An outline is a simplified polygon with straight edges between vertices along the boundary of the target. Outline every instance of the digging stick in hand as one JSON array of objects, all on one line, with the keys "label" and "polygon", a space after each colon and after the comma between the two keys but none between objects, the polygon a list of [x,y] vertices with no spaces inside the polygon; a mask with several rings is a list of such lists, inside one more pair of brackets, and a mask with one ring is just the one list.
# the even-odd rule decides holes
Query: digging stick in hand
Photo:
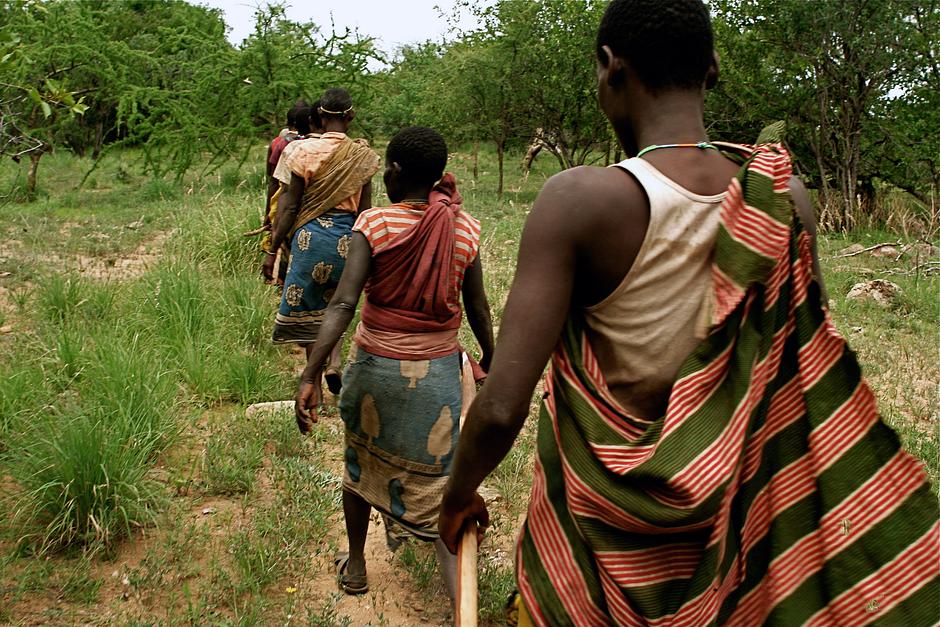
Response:
[{"label": "digging stick in hand", "polygon": [[[456,610],[455,623],[457,627],[477,627],[477,606],[478,602],[477,575],[477,531],[475,523],[468,523],[464,528],[458,548],[458,569]],[[466,354],[462,354],[462,374],[461,378],[462,396],[462,407],[460,419],[460,427],[462,428],[467,413],[476,392],[476,386],[470,362]]]}]

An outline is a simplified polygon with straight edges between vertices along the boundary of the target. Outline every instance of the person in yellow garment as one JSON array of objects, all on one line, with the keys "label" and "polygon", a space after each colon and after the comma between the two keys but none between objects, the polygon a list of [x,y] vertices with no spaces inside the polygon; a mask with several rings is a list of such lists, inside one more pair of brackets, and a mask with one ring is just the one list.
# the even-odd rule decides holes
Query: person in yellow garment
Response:
[{"label": "person in yellow garment", "polygon": [[[281,158],[285,152],[289,154],[291,145],[295,141],[319,137],[322,133],[322,124],[318,111],[320,100],[316,101],[312,106],[308,106],[305,101],[300,100],[288,113],[288,122],[291,128],[281,132],[270,144],[266,161],[268,184],[266,192],[266,211],[262,229],[264,233],[261,243],[262,252],[271,252],[271,242],[276,220],[278,198],[290,181],[290,173],[282,165],[279,169]],[[285,279],[289,256],[289,247],[282,243],[280,264],[274,281],[282,286]]]}]

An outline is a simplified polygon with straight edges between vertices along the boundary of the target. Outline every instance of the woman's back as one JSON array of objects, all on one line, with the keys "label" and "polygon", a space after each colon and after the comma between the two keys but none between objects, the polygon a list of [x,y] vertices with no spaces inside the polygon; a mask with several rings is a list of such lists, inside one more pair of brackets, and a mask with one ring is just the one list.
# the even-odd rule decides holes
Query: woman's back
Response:
[{"label": "woman's back", "polygon": [[[402,203],[374,208],[364,211],[357,221],[355,229],[364,234],[372,249],[373,263],[377,263],[376,256],[383,251],[393,242],[394,238],[415,225],[423,218],[428,205],[424,203]],[[462,209],[457,214],[455,221],[452,282],[455,289],[453,294],[459,295],[466,269],[474,262],[479,251],[480,222]],[[365,291],[369,292],[368,282]]]}]

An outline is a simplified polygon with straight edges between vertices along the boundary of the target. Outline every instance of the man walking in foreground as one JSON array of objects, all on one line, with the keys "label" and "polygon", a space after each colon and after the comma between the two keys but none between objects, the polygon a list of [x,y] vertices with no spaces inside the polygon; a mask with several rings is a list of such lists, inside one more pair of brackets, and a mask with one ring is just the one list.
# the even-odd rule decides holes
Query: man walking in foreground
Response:
[{"label": "man walking in foreground", "polygon": [[516,567],[521,598],[520,623],[598,625],[935,624],[938,595],[938,508],[919,463],[900,449],[896,436],[878,417],[875,401],[855,358],[829,319],[815,252],[813,212],[804,186],[792,176],[789,157],[780,145],[749,146],[709,143],[703,123],[703,91],[718,79],[708,10],[700,0],[613,0],[605,13],[597,38],[599,101],[630,158],[612,168],[574,168],[548,180],[529,216],[492,366],[462,431],[438,524],[441,537],[452,551],[467,520],[486,523],[489,515],[475,489],[506,455],[526,418],[530,396],[550,356],[551,362],[539,424],[537,459],[527,519],[517,544]]}]

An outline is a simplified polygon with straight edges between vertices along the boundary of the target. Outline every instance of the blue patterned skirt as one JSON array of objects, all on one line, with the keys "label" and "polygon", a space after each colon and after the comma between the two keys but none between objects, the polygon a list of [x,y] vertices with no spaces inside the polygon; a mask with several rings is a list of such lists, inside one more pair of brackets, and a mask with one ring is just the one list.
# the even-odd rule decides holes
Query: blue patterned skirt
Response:
[{"label": "blue patterned skirt", "polygon": [[276,343],[293,342],[303,344],[315,342],[326,309],[336,289],[345,264],[351,238],[351,229],[355,221],[355,215],[346,211],[333,210],[307,223],[296,231],[291,242],[291,253],[283,288],[280,306],[276,316],[272,339]]},{"label": "blue patterned skirt", "polygon": [[345,426],[345,456],[344,489],[356,494],[422,540],[437,539],[437,519],[444,487],[448,477],[459,432],[459,419],[461,410],[460,353],[430,360],[404,361],[374,355],[353,343],[344,377],[339,407]]}]

